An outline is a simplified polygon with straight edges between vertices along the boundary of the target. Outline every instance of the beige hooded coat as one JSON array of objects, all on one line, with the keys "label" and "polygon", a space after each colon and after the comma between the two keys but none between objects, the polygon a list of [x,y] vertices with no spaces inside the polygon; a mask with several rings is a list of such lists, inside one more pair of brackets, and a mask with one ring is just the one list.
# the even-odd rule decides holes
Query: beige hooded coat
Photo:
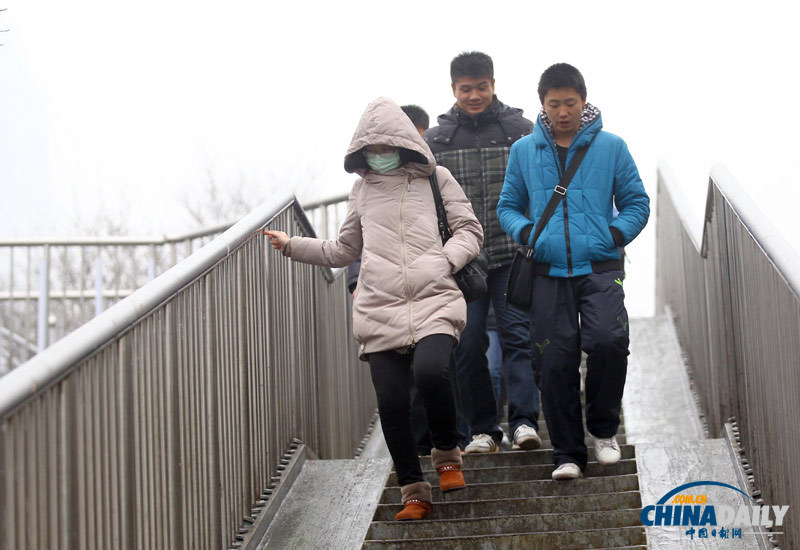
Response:
[{"label": "beige hooded coat", "polygon": [[[347,215],[336,240],[325,240],[302,237],[291,237],[288,255],[296,261],[332,267],[345,267],[362,256],[361,266],[353,307],[354,335],[359,344],[362,358],[370,353],[412,346],[424,337],[434,334],[450,334],[457,340],[466,322],[466,303],[452,275],[477,256],[483,241],[483,231],[462,189],[446,168],[436,166],[433,154],[403,111],[391,99],[379,98],[369,104],[362,117],[345,156],[345,170],[361,175],[351,190]],[[369,170],[361,150],[370,144],[384,144],[401,148],[401,158],[407,161],[400,168],[384,174]],[[439,234],[434,201],[429,179],[435,168],[449,223],[453,236],[444,247]]]}]

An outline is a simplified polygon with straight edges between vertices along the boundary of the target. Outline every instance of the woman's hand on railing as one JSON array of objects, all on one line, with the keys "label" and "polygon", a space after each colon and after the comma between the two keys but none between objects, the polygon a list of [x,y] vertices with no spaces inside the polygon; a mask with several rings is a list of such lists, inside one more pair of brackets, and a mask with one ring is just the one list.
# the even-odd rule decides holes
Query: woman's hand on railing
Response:
[{"label": "woman's hand on railing", "polygon": [[288,245],[290,240],[289,236],[285,233],[280,231],[264,230],[263,234],[269,237],[271,245],[277,250],[282,251],[285,253],[289,251],[285,250]]}]

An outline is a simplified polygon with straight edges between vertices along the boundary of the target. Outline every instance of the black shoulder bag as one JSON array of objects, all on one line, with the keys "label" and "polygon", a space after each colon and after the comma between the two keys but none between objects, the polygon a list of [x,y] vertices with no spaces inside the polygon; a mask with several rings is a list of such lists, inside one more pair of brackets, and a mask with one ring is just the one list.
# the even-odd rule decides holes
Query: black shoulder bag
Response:
[{"label": "black shoulder bag", "polygon": [[565,197],[566,191],[589,147],[589,145],[578,150],[567,168],[538,221],[530,247],[524,247],[517,249],[511,265],[506,291],[506,302],[524,311],[529,311],[531,305],[534,274],[534,265],[532,254],[536,243],[545,226],[552,216],[560,200]]},{"label": "black shoulder bag", "polygon": [[[489,261],[487,253],[482,247],[479,254],[464,267],[453,275],[456,282],[463,294],[466,302],[471,302],[486,294],[488,287],[488,265]],[[443,245],[453,236],[447,221],[446,213],[435,171],[429,178],[434,198],[438,221],[438,226]]]}]

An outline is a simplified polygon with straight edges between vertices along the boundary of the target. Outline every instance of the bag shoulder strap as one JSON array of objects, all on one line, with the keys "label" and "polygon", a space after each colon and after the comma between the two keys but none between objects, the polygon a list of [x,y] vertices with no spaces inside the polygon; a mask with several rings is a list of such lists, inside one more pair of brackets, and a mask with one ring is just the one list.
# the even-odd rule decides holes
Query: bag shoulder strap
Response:
[{"label": "bag shoulder strap", "polygon": [[566,191],[579,167],[589,148],[589,144],[576,152],[570,164],[561,179],[558,185],[554,188],[554,192],[550,199],[537,223],[530,249],[533,249],[538,238],[546,225],[552,216],[560,200],[565,197]]},{"label": "bag shoulder strap", "polygon": [[434,172],[430,175],[429,179],[435,203],[437,215],[439,232],[441,236],[443,245],[453,236],[448,223],[441,193],[436,175],[436,171],[434,168]]}]

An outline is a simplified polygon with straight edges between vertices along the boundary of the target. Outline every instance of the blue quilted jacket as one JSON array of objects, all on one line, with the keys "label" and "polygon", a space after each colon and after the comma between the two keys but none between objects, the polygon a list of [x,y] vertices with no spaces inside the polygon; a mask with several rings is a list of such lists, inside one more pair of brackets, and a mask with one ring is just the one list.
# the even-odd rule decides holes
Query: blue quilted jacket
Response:
[{"label": "blue quilted jacket", "polygon": [[[633,240],[646,225],[649,215],[649,200],[635,164],[624,141],[616,135],[603,131],[600,111],[586,103],[581,128],[569,147],[567,167],[578,148],[591,145],[587,153],[560,203],[536,243],[533,254],[540,272],[556,277],[578,276],[613,268],[622,269],[622,247]],[[497,207],[498,219],[503,230],[518,243],[530,245],[534,231],[528,230],[528,242],[520,242],[525,227],[535,226],[561,177],[561,168],[547,115],[541,111],[532,134],[518,140],[511,149],[503,187]],[[615,227],[622,236],[622,242],[615,243],[610,227]],[[620,214],[614,218],[615,205]]]}]

